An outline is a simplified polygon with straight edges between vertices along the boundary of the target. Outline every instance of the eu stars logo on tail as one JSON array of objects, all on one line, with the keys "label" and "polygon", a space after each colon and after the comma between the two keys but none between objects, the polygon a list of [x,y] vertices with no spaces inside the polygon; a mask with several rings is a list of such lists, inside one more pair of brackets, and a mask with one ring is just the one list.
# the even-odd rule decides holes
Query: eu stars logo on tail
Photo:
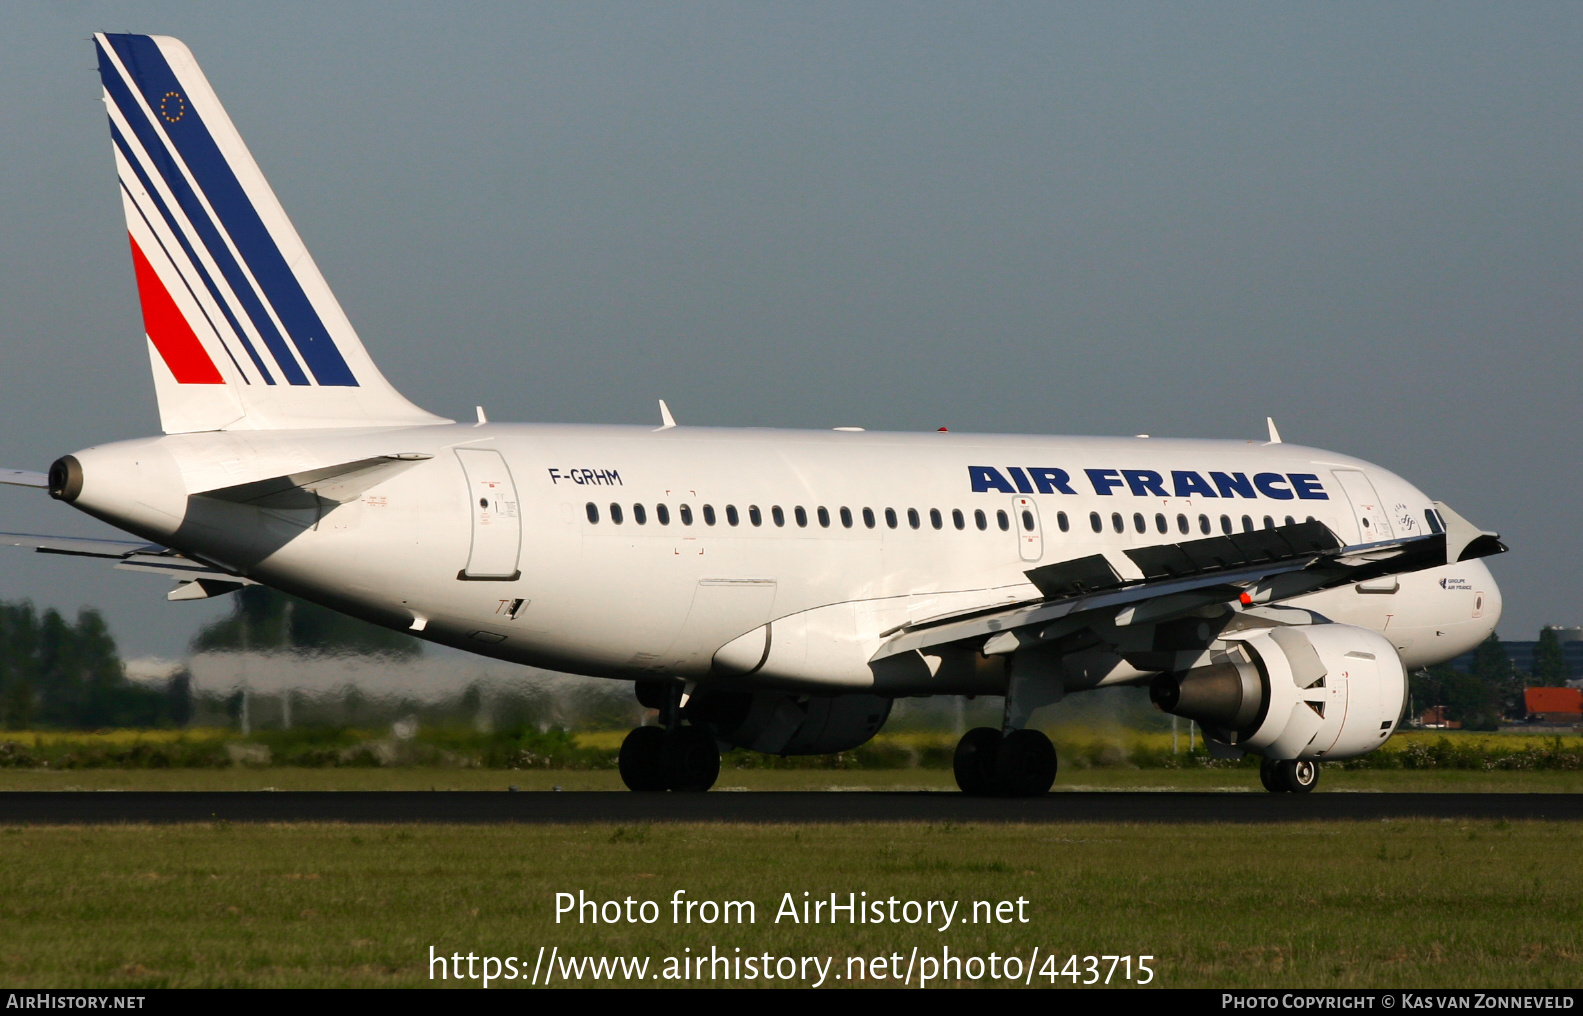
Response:
[{"label": "eu stars logo on tail", "polygon": [[96,34],[95,41],[163,429],[168,433],[229,429],[274,429],[427,424],[446,422],[408,402],[379,373],[186,45],[163,36]]}]

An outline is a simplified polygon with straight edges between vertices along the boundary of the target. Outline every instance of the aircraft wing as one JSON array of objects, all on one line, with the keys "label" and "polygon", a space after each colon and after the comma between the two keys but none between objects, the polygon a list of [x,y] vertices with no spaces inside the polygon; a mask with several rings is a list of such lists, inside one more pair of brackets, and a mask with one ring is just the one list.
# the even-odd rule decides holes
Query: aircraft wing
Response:
[{"label": "aircraft wing", "polygon": [[1496,534],[1481,532],[1437,501],[1443,532],[1348,547],[1323,523],[1308,522],[1245,533],[1125,550],[1125,555],[1142,578],[1124,579],[1110,559],[1102,554],[1039,567],[1024,573],[1041,594],[1040,598],[919,620],[890,630],[872,660],[976,638],[985,638],[985,653],[1008,652],[1030,636],[1035,642],[1059,638],[1101,619],[1121,627],[1171,620],[1216,603],[1266,603],[1338,586],[1505,552]]},{"label": "aircraft wing", "polygon": [[176,579],[179,585],[166,596],[172,600],[202,599],[256,583],[251,579],[193,559],[161,546],[144,542],[7,533],[0,533],[0,546],[28,547],[42,553],[114,560],[117,569],[164,574]]}]

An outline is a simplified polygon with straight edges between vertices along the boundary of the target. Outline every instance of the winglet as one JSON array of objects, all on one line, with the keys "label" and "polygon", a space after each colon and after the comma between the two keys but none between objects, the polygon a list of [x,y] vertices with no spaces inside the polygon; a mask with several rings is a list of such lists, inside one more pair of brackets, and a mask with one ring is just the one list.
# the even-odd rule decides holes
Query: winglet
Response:
[{"label": "winglet", "polygon": [[1269,438],[1268,444],[1281,444],[1282,440],[1272,416],[1266,418],[1268,428]]},{"label": "winglet", "polygon": [[659,399],[659,408],[662,422],[662,426],[657,430],[664,430],[676,427],[677,423],[664,399]]}]

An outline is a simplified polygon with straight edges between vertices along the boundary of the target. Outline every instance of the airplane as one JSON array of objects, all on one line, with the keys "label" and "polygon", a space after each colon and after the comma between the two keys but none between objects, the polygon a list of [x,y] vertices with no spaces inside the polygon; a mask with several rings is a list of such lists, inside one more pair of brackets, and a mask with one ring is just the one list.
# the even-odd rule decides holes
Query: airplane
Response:
[{"label": "airplane", "polygon": [[1323,762],[1357,757],[1383,745],[1404,718],[1408,670],[1451,659],[1487,638],[1501,615],[1501,594],[1483,559],[1507,548],[1396,474],[1356,457],[1284,443],[1271,420],[1266,441],[1203,440],[692,427],[679,424],[662,400],[659,426],[509,424],[439,418],[406,400],[375,366],[186,45],[169,36],[94,35],[163,435],[101,444],[59,457],[46,472],[0,470],[0,482],[35,488],[136,538],[122,541],[6,534],[0,541],[173,576],[172,600],[206,599],[256,582],[428,641],[519,664],[630,682],[656,722],[631,730],[619,752],[621,779],[634,791],[704,792],[717,780],[722,746],[783,755],[844,752],[871,739],[901,696],[1003,696],[1002,725],[968,730],[954,751],[955,780],[966,794],[1023,797],[1047,793],[1058,770],[1051,739],[1029,724],[1034,710],[1097,687],[1142,686],[1163,711],[1195,721],[1218,756],[1260,755],[1262,784],[1273,793],[1312,791]]}]

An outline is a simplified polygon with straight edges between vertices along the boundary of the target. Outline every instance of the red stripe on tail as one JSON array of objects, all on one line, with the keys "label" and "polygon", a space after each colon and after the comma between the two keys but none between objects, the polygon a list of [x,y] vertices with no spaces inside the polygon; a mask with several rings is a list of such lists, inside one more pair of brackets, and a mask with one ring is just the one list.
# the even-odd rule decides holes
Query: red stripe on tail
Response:
[{"label": "red stripe on tail", "polygon": [[224,384],[224,380],[157,274],[135,241],[129,236],[146,333],[178,382],[184,384]]}]

